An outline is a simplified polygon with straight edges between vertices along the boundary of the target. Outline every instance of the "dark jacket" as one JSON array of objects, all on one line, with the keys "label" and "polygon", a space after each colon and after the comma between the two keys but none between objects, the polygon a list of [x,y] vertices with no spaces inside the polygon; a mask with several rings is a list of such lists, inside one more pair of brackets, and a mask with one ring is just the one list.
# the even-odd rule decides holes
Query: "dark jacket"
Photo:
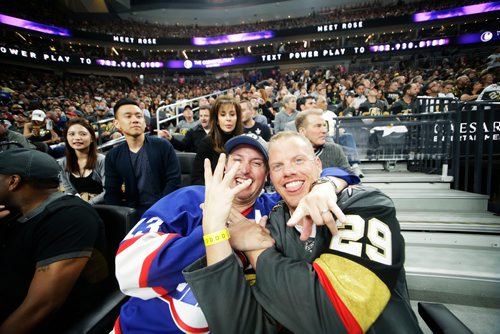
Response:
[{"label": "dark jacket", "polygon": [[[137,181],[133,169],[128,146],[125,142],[107,153],[105,161],[105,204],[126,206],[138,208],[139,203],[139,192],[137,188]],[[180,168],[179,161],[171,144],[167,140],[146,136],[144,144],[147,154],[154,180],[157,181],[161,190],[161,195],[158,199],[179,188],[181,183]],[[124,194],[121,185],[125,185]]]},{"label": "dark jacket", "polygon": [[[193,163],[192,176],[192,185],[204,185],[204,159],[207,158],[210,160],[212,172],[214,171],[217,164],[220,153],[216,152],[213,148],[213,143],[211,138],[212,137],[208,136],[201,140]],[[230,135],[224,134],[223,140],[224,144],[233,137]]]},{"label": "dark jacket", "polygon": [[201,124],[199,124],[193,128],[188,130],[186,134],[182,140],[175,137],[177,136],[172,136],[172,140],[170,141],[174,148],[179,151],[193,152],[196,153],[198,149],[200,143],[202,139],[206,137],[207,134],[203,128]]}]

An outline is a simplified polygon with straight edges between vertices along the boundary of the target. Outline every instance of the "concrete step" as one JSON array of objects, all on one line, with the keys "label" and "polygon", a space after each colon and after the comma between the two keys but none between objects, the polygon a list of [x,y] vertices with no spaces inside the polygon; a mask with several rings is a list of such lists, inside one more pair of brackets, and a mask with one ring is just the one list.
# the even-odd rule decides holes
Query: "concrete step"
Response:
[{"label": "concrete step", "polygon": [[484,195],[449,189],[424,190],[414,189],[410,191],[405,189],[384,189],[383,192],[393,199],[397,211],[420,211],[424,212],[435,211],[477,212],[487,212],[487,206],[488,196]]},{"label": "concrete step", "polygon": [[450,189],[450,183],[446,182],[374,182],[366,183],[363,179],[362,184],[377,188],[383,191],[393,189],[399,189],[414,190],[412,189],[421,190],[425,189],[428,190],[434,190],[439,189],[443,190],[446,189]]},{"label": "concrete step", "polygon": [[500,216],[494,214],[489,212],[458,212],[454,211],[450,212],[443,211],[427,212],[403,211],[397,211],[397,217],[401,225],[401,229],[405,231],[431,231],[454,232],[468,232],[477,233],[500,234]]},{"label": "concrete step", "polygon": [[442,183],[440,182],[450,183],[450,180],[443,181],[441,175],[420,173],[400,172],[370,172],[366,172],[363,168],[364,176],[361,180],[364,184],[379,183]]},{"label": "concrete step", "polygon": [[487,235],[468,233],[418,232],[404,231],[403,235],[406,241],[406,258],[405,263],[408,285],[412,299],[481,307],[500,307],[500,235]]}]

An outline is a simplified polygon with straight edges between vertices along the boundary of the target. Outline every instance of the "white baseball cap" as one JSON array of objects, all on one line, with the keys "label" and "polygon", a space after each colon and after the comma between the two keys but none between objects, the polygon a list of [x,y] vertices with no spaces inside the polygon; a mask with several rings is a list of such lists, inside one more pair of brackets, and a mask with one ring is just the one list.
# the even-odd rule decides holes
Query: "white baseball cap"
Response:
[{"label": "white baseball cap", "polygon": [[33,111],[31,115],[31,120],[34,121],[44,121],[46,117],[46,113],[41,110],[37,109]]}]

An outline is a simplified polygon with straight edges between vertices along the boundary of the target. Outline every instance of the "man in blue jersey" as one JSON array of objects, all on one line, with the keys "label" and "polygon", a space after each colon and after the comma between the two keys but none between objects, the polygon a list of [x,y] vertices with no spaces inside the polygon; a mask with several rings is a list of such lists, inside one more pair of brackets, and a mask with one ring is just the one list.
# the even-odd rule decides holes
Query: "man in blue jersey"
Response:
[{"label": "man in blue jersey", "polygon": [[[182,270],[188,265],[205,255],[205,247],[203,242],[202,215],[200,204],[204,202],[204,186],[192,186],[183,188],[166,196],[146,211],[137,225],[130,232],[120,246],[116,260],[116,275],[122,291],[131,297],[122,308],[114,329],[115,333],[136,333],[140,332],[157,333],[204,333],[209,331],[205,318],[182,274]],[[262,217],[268,214],[281,197],[277,194],[262,193],[268,172],[266,143],[259,137],[253,134],[247,134],[233,138],[226,143],[225,148],[228,153],[227,169],[237,164],[237,171],[231,182],[233,187],[243,184],[249,185],[234,198],[230,220],[231,246],[238,251],[243,251],[269,247],[273,242],[263,225],[266,221]],[[326,183],[314,187],[309,196],[304,199],[304,215],[314,212],[318,215],[326,206],[341,220],[345,220],[344,216],[331,196],[333,185]],[[340,191],[348,184],[360,182],[357,177],[336,169],[327,169],[323,174],[342,178],[332,178]],[[240,265],[250,274],[249,263],[243,253],[236,252]],[[257,221],[263,224],[254,224],[242,223],[248,219]],[[257,229],[257,237],[253,239],[245,237],[252,234]]]}]

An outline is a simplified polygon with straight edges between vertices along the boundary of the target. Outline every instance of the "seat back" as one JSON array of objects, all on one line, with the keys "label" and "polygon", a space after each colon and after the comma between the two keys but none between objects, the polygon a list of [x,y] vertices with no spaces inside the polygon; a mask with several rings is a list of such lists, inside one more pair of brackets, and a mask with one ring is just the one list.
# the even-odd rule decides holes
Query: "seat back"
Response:
[{"label": "seat back", "polygon": [[[113,278],[113,286],[108,293],[93,309],[70,328],[63,333],[68,334],[74,334],[79,333],[94,334],[109,333],[112,329],[115,321],[119,314],[121,305],[129,298],[120,292],[116,278]],[[115,256],[120,243],[138,220],[135,209],[131,208],[111,205],[95,205],[94,207],[103,221],[105,230],[107,247],[107,261],[110,272],[114,277],[115,269]]]},{"label": "seat back", "polygon": [[194,159],[196,155],[196,153],[190,152],[176,152],[180,165],[181,171],[181,185],[182,187],[186,186],[191,185],[191,174],[193,167]]},{"label": "seat back", "polygon": [[472,334],[472,331],[448,309],[444,304],[434,303],[418,302],[418,312],[427,325],[433,333],[454,334]]},{"label": "seat back", "polygon": [[112,267],[111,269],[114,274],[114,259],[120,243],[124,239],[126,235],[138,221],[138,217],[136,215],[136,210],[133,208],[111,205],[99,204],[94,206],[95,209],[104,223],[106,239],[109,257],[108,261]]}]

